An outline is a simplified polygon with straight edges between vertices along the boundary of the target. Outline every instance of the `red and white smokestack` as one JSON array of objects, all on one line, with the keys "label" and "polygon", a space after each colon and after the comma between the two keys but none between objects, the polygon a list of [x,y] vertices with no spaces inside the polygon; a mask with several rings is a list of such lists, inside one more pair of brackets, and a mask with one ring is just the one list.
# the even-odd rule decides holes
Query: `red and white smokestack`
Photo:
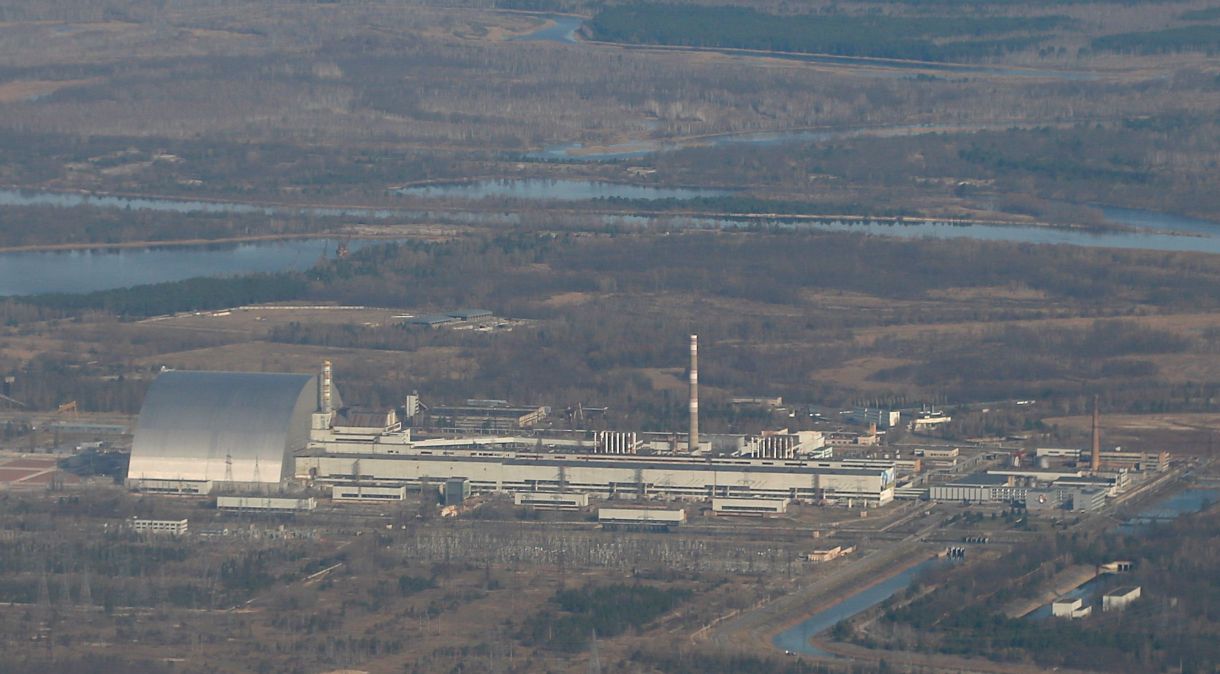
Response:
[{"label": "red and white smokestack", "polygon": [[689,382],[690,390],[688,451],[693,453],[699,450],[698,424],[698,335],[690,335],[690,377]]},{"label": "red and white smokestack", "polygon": [[322,369],[321,396],[321,412],[332,412],[332,365],[330,360],[324,360]]},{"label": "red and white smokestack", "polygon": [[1099,402],[1099,396],[1095,394],[1093,402],[1092,427],[1091,470],[1094,473],[1099,472],[1101,467],[1100,444],[1100,425]]}]

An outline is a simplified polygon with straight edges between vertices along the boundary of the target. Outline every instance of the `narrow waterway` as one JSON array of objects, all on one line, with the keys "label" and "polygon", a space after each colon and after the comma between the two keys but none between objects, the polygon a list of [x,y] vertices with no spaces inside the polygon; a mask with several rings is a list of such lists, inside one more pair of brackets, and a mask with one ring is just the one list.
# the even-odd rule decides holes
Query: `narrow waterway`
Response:
[{"label": "narrow waterway", "polygon": [[[830,629],[836,624],[877,605],[905,589],[926,569],[933,565],[947,563],[939,559],[929,559],[850,596],[819,612],[773,638],[773,647],[783,651],[821,657],[834,657],[829,653],[811,644],[812,638]],[[1136,535],[1153,521],[1167,521],[1187,513],[1198,512],[1220,500],[1220,490],[1191,488],[1181,491],[1158,501],[1143,510],[1119,528]],[[1066,595],[1090,600],[1100,584],[1098,579],[1091,579]],[[1028,619],[1041,619],[1050,616],[1050,605],[1046,604],[1027,615]]]},{"label": "narrow waterway", "polygon": [[940,558],[931,558],[849,596],[775,636],[772,641],[774,647],[783,651],[821,657],[833,657],[833,655],[811,644],[810,640],[815,636],[830,629],[836,624],[879,604],[905,589],[924,571],[934,565],[948,563]]},{"label": "narrow waterway", "polygon": [[[26,295],[57,292],[80,293],[208,276],[232,276],[263,272],[274,272],[309,269],[325,254],[333,255],[336,249],[335,242],[320,239],[308,239],[222,245],[86,251],[24,252],[0,254],[0,296]],[[355,240],[348,242],[349,250],[356,250],[379,241]]]},{"label": "narrow waterway", "polygon": [[[214,276],[308,268],[330,244],[323,239],[186,247],[62,252],[54,251],[0,253],[0,296],[52,292],[85,292],[139,284],[179,280],[196,276]],[[572,214],[573,223],[586,222],[592,227],[736,229],[762,225],[803,230],[831,231],[903,238],[966,239],[1005,242],[1220,254],[1220,224],[1167,214],[1105,207],[1102,213],[1113,222],[1142,228],[1135,231],[1106,231],[1010,225],[990,225],[941,222],[894,222],[779,218],[750,218],[730,219],[693,216]],[[0,189],[0,206],[83,207],[180,213],[288,214],[355,219],[391,219],[405,223],[440,223],[510,227],[526,224],[528,216],[510,209],[482,210],[446,210],[268,205],[254,203],[25,190]],[[421,186],[422,194],[471,199],[510,196],[524,200],[578,201],[601,197],[648,198],[690,198],[732,193],[726,190],[695,188],[665,188],[579,180],[489,180],[457,184]],[[354,242],[356,248],[373,242]]]}]

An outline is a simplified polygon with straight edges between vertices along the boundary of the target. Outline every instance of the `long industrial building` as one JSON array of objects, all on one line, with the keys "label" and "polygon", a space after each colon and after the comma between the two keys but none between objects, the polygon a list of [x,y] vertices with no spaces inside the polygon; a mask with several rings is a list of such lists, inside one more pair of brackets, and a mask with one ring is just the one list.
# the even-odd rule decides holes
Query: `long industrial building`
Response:
[{"label": "long industrial building", "polygon": [[605,435],[598,439],[542,440],[536,437],[499,436],[415,439],[392,412],[343,408],[326,363],[321,375],[167,371],[158,377],[147,395],[137,426],[128,478],[131,488],[179,494],[206,494],[215,487],[262,492],[298,489],[303,483],[319,487],[357,487],[342,494],[393,496],[399,487],[419,488],[461,478],[475,493],[579,493],[619,499],[678,498],[686,499],[759,498],[864,506],[884,505],[894,498],[895,468],[893,462],[845,462],[796,456],[797,450],[822,438],[784,433],[768,434],[753,457],[654,452],[631,434]]},{"label": "long industrial building", "polygon": [[827,461],[774,460],[672,456],[658,457],[546,453],[476,449],[424,449],[402,444],[394,455],[333,453],[313,442],[310,449],[296,459],[296,477],[322,484],[363,484],[423,486],[456,477],[466,478],[475,492],[584,492],[611,498],[675,498],[750,497],[883,505],[893,499],[894,468],[890,467],[842,467]]}]

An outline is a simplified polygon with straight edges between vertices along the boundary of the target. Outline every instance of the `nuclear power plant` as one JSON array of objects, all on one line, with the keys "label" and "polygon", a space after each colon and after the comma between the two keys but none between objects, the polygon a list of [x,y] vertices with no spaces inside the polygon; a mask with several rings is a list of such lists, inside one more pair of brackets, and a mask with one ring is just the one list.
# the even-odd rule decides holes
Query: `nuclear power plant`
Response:
[{"label": "nuclear power plant", "polygon": [[[162,373],[151,387],[137,422],[127,485],[141,491],[202,495],[216,491],[294,492],[306,487],[386,489],[390,495],[456,480],[465,482],[473,493],[583,493],[610,499],[666,499],[759,498],[815,503],[879,506],[894,499],[895,467],[892,461],[834,461],[823,433],[782,431],[736,438],[743,451],[717,453],[699,435],[698,336],[690,335],[689,428],[683,445],[675,441],[681,435],[607,431],[572,436],[507,431],[493,434],[467,432],[454,436],[415,438],[393,410],[367,410],[343,405],[329,361],[323,364],[319,375],[172,371]],[[502,401],[472,401],[494,413]],[[415,395],[403,412],[409,416],[419,404]],[[545,410],[516,419],[525,425]]]},{"label": "nuclear power plant", "polygon": [[[1024,449],[1009,456],[979,453],[966,462],[956,449],[891,450],[878,446],[879,421],[890,430],[898,424],[898,413],[874,409],[849,410],[851,420],[867,422],[869,430],[847,445],[835,432],[777,429],[752,434],[700,434],[698,335],[689,335],[689,425],[686,433],[613,430],[579,431],[574,423],[598,408],[569,408],[567,429],[542,429],[551,412],[548,407],[514,407],[504,400],[467,400],[464,405],[432,406],[428,413],[443,420],[443,427],[414,425],[426,406],[415,391],[405,396],[401,409],[368,409],[345,405],[334,384],[332,363],[324,361],[318,374],[166,371],[151,386],[137,422],[127,482],[130,488],[147,492],[200,495],[214,493],[298,496],[312,489],[330,492],[335,501],[403,500],[407,493],[443,486],[474,494],[526,494],[530,504],[547,497],[573,504],[592,497],[613,500],[670,500],[759,499],[790,503],[879,507],[899,498],[1025,504],[1032,510],[1095,509],[1127,489],[1135,473],[1166,471],[1168,454],[1101,450],[1099,396],[1093,399],[1089,450],[1041,448],[1027,465]],[[266,507],[293,510],[301,500],[285,497]],[[737,511],[733,504],[718,511]]]}]

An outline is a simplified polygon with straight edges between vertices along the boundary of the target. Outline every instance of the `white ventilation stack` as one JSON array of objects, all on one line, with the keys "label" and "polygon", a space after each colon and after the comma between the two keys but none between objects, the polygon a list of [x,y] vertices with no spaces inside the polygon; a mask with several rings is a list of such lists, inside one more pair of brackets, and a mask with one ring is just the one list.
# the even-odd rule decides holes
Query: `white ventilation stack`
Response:
[{"label": "white ventilation stack", "polygon": [[699,448],[698,423],[698,339],[697,335],[690,335],[690,374],[689,382],[690,390],[688,452],[695,453]]},{"label": "white ventilation stack", "polygon": [[332,363],[328,360],[324,360],[322,369],[321,394],[321,411],[330,413],[333,409],[332,404]]}]

